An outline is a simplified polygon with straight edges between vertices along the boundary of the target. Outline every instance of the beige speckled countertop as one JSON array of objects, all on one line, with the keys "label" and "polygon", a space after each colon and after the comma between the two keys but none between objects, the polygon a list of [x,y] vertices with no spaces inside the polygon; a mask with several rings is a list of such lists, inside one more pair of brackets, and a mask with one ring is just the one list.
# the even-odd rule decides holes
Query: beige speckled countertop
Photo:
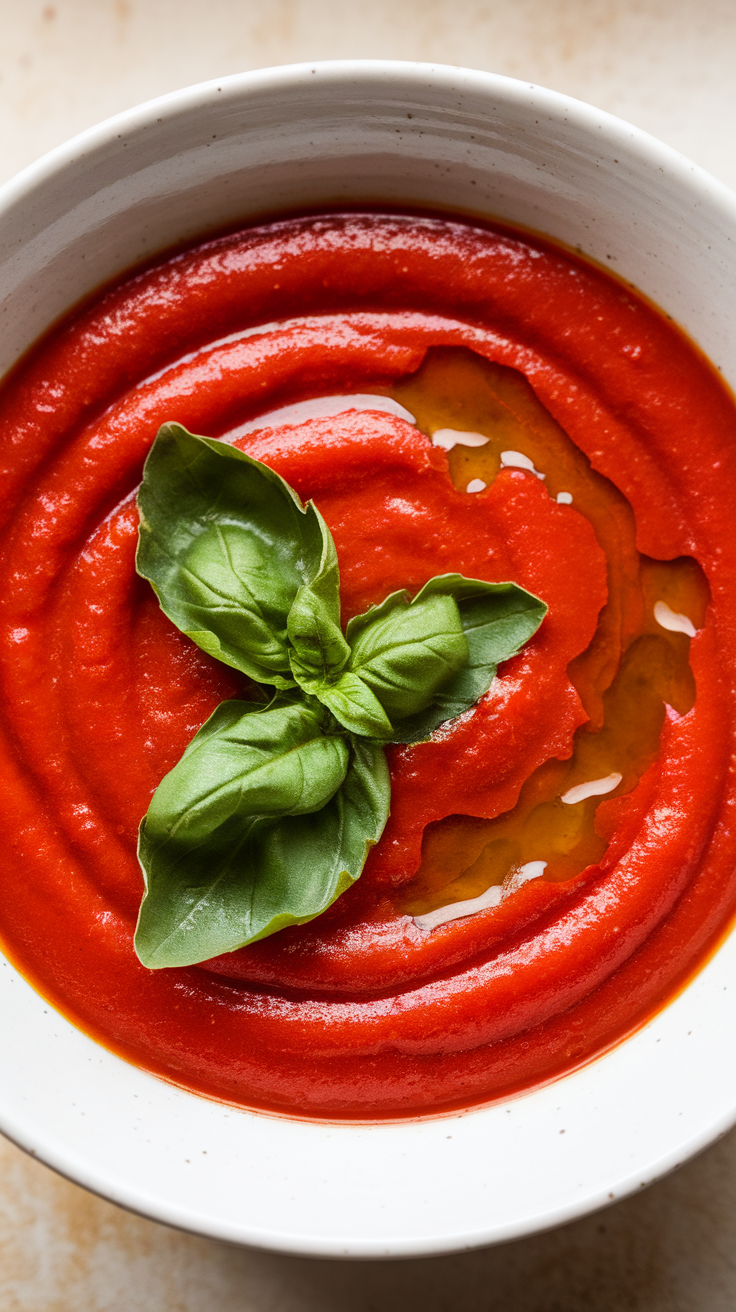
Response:
[{"label": "beige speckled countertop", "polygon": [[[458,63],[521,77],[591,101],[654,133],[736,188],[736,0],[382,0],[359,6],[335,0],[0,0],[0,181],[78,130],[142,100],[193,82],[270,64],[345,57],[381,57]],[[294,1259],[230,1248],[129,1215],[71,1185],[0,1139],[0,1312],[359,1312],[727,1312],[736,1309],[736,1131],[672,1177],[603,1213],[551,1233],[471,1255],[390,1263],[348,1263]]]}]

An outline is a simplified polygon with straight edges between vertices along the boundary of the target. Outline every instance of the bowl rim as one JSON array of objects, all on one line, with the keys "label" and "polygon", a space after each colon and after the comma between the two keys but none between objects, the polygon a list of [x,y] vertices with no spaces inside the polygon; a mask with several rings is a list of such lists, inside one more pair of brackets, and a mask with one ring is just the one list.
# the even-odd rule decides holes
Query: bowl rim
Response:
[{"label": "bowl rim", "polygon": [[736,192],[708,170],[646,130],[574,96],[515,77],[462,66],[422,61],[375,59],[338,59],[295,62],[264,67],[201,81],[142,101],[83,129],[38,157],[0,184],[0,207],[69,164],[115,137],[120,126],[130,131],[149,126],[154,116],[158,122],[208,101],[213,94],[251,89],[254,94],[271,89],[281,89],[285,83],[313,76],[341,86],[383,74],[388,81],[400,76],[424,86],[428,78],[483,91],[495,88],[509,100],[524,103],[531,92],[543,108],[564,109],[565,116],[582,126],[597,130],[604,126],[631,150],[650,160],[654,154],[670,170],[680,171],[689,182],[694,178],[718,196],[736,215]]},{"label": "bowl rim", "polygon": [[[639,160],[691,188],[699,189],[703,199],[721,209],[725,218],[736,223],[736,190],[669,144],[623,118],[570,95],[522,79],[461,66],[419,61],[374,59],[335,59],[298,62],[255,69],[195,83],[136,104],[81,130],[24,167],[0,184],[0,213],[25,199],[29,193],[74,163],[120,137],[131,136],[207,104],[213,96],[257,95],[298,85],[331,83],[337,91],[381,76],[387,85],[400,79],[423,88],[432,79],[450,89],[484,93],[494,91],[509,103],[524,106],[532,97],[539,110],[593,133],[601,132]],[[136,265],[121,269],[113,278],[126,276]],[[458,216],[480,217],[458,208]],[[585,257],[600,264],[596,257],[584,251]],[[602,264],[608,273],[616,271]],[[490,221],[500,216],[488,214]],[[154,253],[165,254],[167,247]]]}]

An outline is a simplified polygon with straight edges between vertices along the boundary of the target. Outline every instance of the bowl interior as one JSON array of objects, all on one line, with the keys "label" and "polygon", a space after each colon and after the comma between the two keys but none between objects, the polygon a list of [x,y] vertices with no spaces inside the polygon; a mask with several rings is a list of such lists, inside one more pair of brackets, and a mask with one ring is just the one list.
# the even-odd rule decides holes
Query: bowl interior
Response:
[{"label": "bowl interior", "polygon": [[[0,193],[0,373],[68,307],[135,263],[194,236],[251,218],[347,201],[457,209],[535,228],[587,253],[636,286],[673,315],[736,386],[736,307],[729,292],[735,264],[736,200],[725,188],[657,142],[603,113],[542,89],[485,74],[420,65],[350,63],[302,66],[234,77],[171,95],[101,125],[28,169]],[[168,1086],[101,1049],[52,1010],[6,962],[0,973],[0,1029],[8,1074],[0,1101],[0,1124],[14,1139],[75,1180],[142,1213],[202,1233],[294,1252],[378,1257],[448,1251],[508,1238],[568,1220],[646,1183],[727,1128],[736,1118],[736,1062],[721,1037],[736,1018],[736,994],[726,991],[736,964],[736,941],[730,938],[684,993],[634,1037],[572,1076],[503,1105],[417,1123],[369,1126],[311,1124],[232,1110]]]}]

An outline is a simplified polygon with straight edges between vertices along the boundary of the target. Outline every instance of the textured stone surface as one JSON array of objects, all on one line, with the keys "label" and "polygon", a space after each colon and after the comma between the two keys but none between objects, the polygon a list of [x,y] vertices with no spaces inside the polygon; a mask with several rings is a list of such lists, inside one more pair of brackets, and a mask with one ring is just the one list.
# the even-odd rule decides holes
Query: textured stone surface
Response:
[{"label": "textured stone surface", "polygon": [[[0,181],[78,130],[148,97],[206,78],[265,65],[319,58],[389,57],[460,63],[517,76],[587,99],[654,133],[736,186],[736,4],[731,0],[435,0],[373,0],[363,7],[340,0],[111,0],[58,0],[54,3],[0,1]],[[0,1139],[0,1312],[290,1312],[639,1312],[730,1312],[736,1305],[736,1132],[665,1181],[599,1215],[542,1236],[470,1255],[393,1263],[347,1263],[293,1259],[240,1250],[178,1233],[124,1212],[78,1189]]]},{"label": "textured stone surface", "polygon": [[244,1250],[185,1235],[121,1211],[60,1178],[0,1140],[0,1307],[3,1312],[222,1312],[730,1312],[736,1305],[736,1132],[667,1179],[604,1212],[543,1235],[467,1255],[395,1262],[346,1262],[290,1258]]}]

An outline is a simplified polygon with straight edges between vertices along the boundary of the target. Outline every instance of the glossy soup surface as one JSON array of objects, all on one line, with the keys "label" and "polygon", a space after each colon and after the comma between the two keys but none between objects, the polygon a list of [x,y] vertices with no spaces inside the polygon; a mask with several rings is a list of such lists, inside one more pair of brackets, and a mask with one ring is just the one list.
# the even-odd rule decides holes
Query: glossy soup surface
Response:
[{"label": "glossy soup surface", "polygon": [[[9,956],[53,1003],[112,1050],[180,1085],[237,1104],[323,1118],[413,1116],[490,1100],[555,1077],[618,1041],[673,995],[724,933],[736,904],[733,756],[736,649],[736,410],[713,370],[667,318],[602,271],[540,239],[439,217],[333,213],[280,222],[210,241],[121,282],[46,338],[0,392],[0,580],[1,778],[0,936]],[[246,680],[199,650],[164,617],[148,584],[135,575],[136,485],[159,424],[169,420],[236,444],[273,467],[322,511],[337,541],[345,621],[398,587],[414,592],[433,575],[449,572],[522,584],[550,606],[542,628],[471,711],[439,729],[425,745],[389,748],[393,814],[358,883],[317,920],[196,968],[147,971],[131,943],[143,885],[135,853],[137,829],[154,789],[222,698],[247,694]]]}]

